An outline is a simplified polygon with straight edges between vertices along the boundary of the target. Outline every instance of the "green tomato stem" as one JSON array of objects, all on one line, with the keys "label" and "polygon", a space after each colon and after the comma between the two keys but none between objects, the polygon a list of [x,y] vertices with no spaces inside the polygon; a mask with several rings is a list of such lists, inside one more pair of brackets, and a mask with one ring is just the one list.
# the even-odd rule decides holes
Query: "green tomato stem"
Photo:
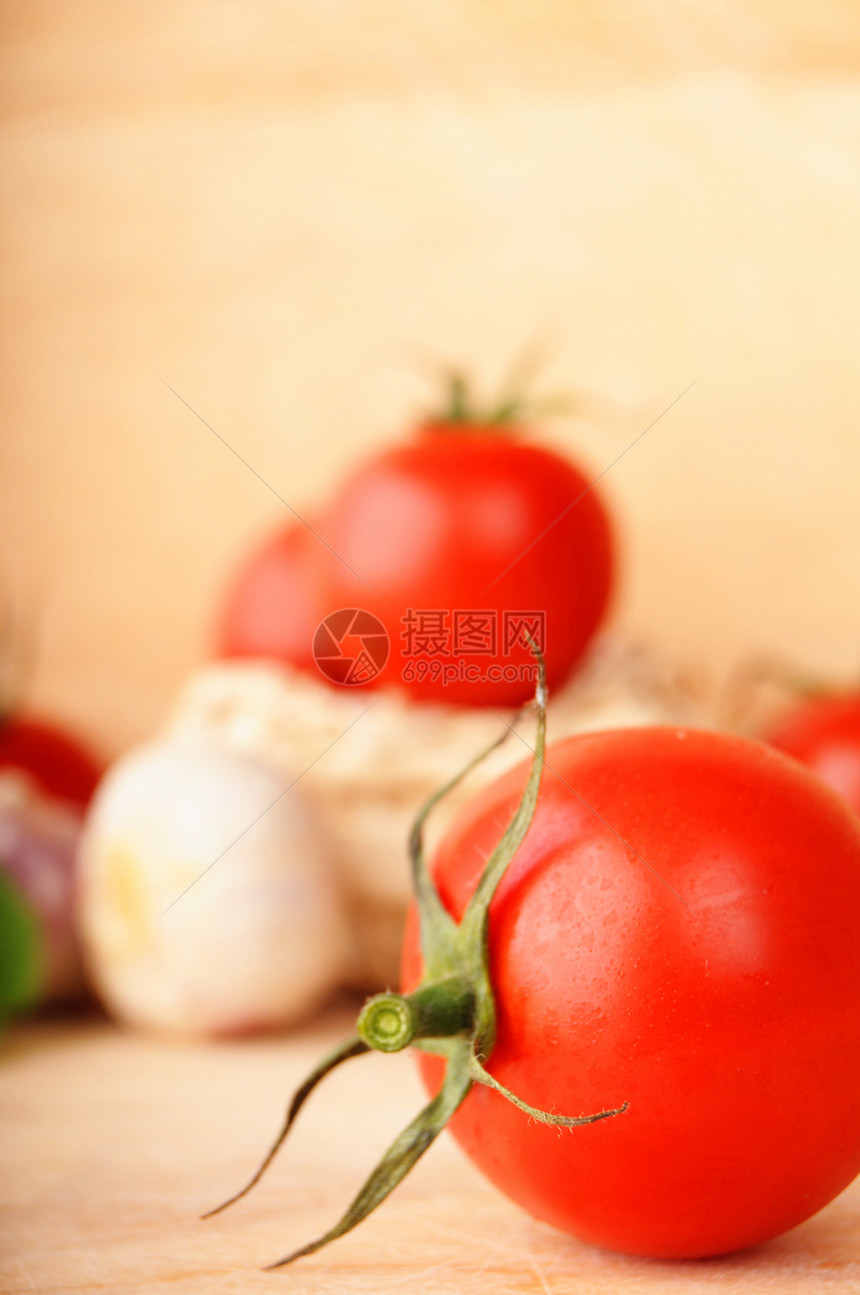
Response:
[{"label": "green tomato stem", "polygon": [[411,995],[387,993],[377,995],[366,1004],[358,1018],[357,1029],[359,1035],[369,1047],[382,1052],[400,1051],[414,1041],[431,1038],[444,1038],[470,1033],[474,1025],[475,1003],[474,988],[470,979],[462,976],[451,976],[439,982],[425,983]]},{"label": "green tomato stem", "polygon": [[275,1268],[316,1251],[353,1228],[384,1200],[432,1143],[476,1083],[487,1085],[529,1116],[549,1125],[572,1127],[621,1114],[627,1106],[574,1117],[534,1109],[496,1080],[484,1067],[495,1044],[496,1014],[488,951],[489,908],[496,890],[531,825],[537,804],[544,759],[546,719],[546,684],[543,657],[532,642],[539,675],[535,698],[537,732],[531,768],[518,807],[487,862],[461,921],[457,923],[446,910],[423,857],[423,826],[432,807],[513,730],[508,724],[504,735],[426,802],[416,819],[409,842],[424,972],[422,981],[410,994],[382,993],[370,999],[358,1017],[357,1034],[323,1059],[297,1092],[277,1141],[248,1185],[225,1205],[243,1195],[260,1177],[285,1138],[301,1105],[320,1079],[340,1063],[367,1050],[396,1053],[410,1044],[445,1057],[445,1077],[437,1094],[394,1141],[338,1223],[325,1234],[279,1261]]}]

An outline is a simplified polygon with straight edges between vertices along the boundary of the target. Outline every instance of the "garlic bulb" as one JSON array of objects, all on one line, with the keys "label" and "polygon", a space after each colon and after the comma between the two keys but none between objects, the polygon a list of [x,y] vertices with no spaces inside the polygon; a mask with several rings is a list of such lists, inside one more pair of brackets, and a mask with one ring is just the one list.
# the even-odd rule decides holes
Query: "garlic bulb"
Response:
[{"label": "garlic bulb", "polygon": [[130,752],[111,769],[97,793],[86,822],[81,848],[80,926],[91,976],[106,1005],[118,1018],[140,1026],[204,1036],[241,1034],[292,1024],[308,1014],[340,981],[349,953],[340,896],[321,837],[298,787],[271,765],[202,736],[195,739],[163,738]]}]

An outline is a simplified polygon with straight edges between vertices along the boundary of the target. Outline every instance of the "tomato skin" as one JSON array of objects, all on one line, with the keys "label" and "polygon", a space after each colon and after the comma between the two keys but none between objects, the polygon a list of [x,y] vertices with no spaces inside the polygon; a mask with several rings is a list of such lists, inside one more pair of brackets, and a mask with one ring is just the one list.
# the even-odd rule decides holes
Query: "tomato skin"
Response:
[{"label": "tomato skin", "polygon": [[77,739],[49,721],[31,716],[11,715],[0,720],[0,769],[17,769],[32,777],[44,793],[58,799],[70,801],[82,808],[87,805],[101,776],[102,768],[98,761]]},{"label": "tomato skin", "polygon": [[801,705],[766,737],[769,743],[810,767],[821,779],[841,795],[856,812],[860,813],[860,694],[813,697]]},{"label": "tomato skin", "polygon": [[[673,729],[644,729],[579,735],[550,748],[535,819],[490,908],[490,955],[499,1033],[487,1067],[498,1080],[533,1105],[565,1114],[585,1114],[630,1103],[626,1113],[566,1132],[539,1125],[489,1089],[475,1086],[449,1127],[471,1158],[501,1190],[535,1216],[592,1243],[624,1252],[664,1258],[703,1257],[751,1246],[803,1221],[834,1197],[860,1171],[860,939],[860,825],[838,798],[798,764],[759,744],[723,735]],[[522,766],[489,787],[468,806],[440,848],[434,872],[444,903],[459,918],[485,861],[515,808],[527,774]],[[408,919],[403,966],[404,989],[414,987],[421,970],[414,910]],[[439,1086],[440,1058],[417,1053],[428,1088]]]},{"label": "tomato skin", "polygon": [[313,669],[312,642],[317,625],[332,607],[326,606],[321,588],[315,549],[323,547],[311,530],[302,523],[296,522],[270,536],[248,556],[234,577],[224,601],[216,634],[216,653],[227,658],[269,658],[300,668]]},{"label": "tomato skin", "polygon": [[[454,611],[491,611],[501,640],[503,612],[542,611],[546,614],[545,657],[550,688],[562,682],[582,655],[607,609],[614,572],[613,543],[606,511],[586,478],[569,462],[553,452],[518,440],[511,430],[445,423],[424,428],[412,443],[383,453],[363,465],[348,481],[321,522],[323,533],[342,562],[326,554],[330,608],[360,606],[380,618],[391,637],[391,658],[376,682],[401,684],[414,698],[468,705],[517,705],[528,699],[534,688],[534,662],[525,644],[507,652],[499,640],[493,653],[459,651],[431,654],[430,663],[462,662],[464,672],[477,673],[478,678],[447,678],[403,670],[416,662],[403,635],[407,610],[444,611],[450,619]],[[519,678],[484,679],[488,667],[524,666]]]}]

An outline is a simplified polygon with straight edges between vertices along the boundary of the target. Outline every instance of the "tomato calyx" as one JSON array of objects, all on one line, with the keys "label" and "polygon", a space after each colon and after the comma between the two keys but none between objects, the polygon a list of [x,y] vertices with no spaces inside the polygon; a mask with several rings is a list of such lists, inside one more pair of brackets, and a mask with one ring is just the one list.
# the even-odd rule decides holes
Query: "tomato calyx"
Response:
[{"label": "tomato calyx", "polygon": [[434,427],[446,427],[467,425],[472,429],[496,430],[513,422],[524,410],[527,403],[521,395],[503,395],[486,410],[479,409],[469,379],[460,370],[454,370],[448,375],[443,408],[439,415],[426,421],[431,432]]},{"label": "tomato calyx", "polygon": [[410,994],[381,993],[368,1000],[357,1019],[356,1034],[339,1044],[321,1060],[294,1095],[278,1137],[253,1177],[238,1193],[202,1217],[209,1218],[244,1196],[259,1180],[287,1136],[305,1100],[321,1080],[343,1062],[370,1051],[397,1052],[410,1045],[446,1058],[445,1076],[438,1092],[389,1147],[341,1219],[328,1232],[267,1267],[278,1268],[319,1250],[352,1229],[382,1203],[442,1131],[476,1082],[494,1089],[530,1117],[544,1124],[567,1127],[593,1123],[625,1112],[627,1105],[586,1115],[563,1116],[535,1108],[500,1084],[485,1068],[496,1038],[496,1007],[489,966],[488,934],[490,902],[528,830],[536,808],[544,761],[547,692],[544,659],[532,643],[540,671],[535,698],[537,732],[529,776],[519,804],[487,862],[459,923],[446,910],[427,866],[424,849],[424,825],[433,807],[512,733],[521,710],[504,732],[426,802],[413,824],[409,846],[423,962],[423,978]]},{"label": "tomato calyx", "polygon": [[421,424],[421,431],[427,435],[467,433],[490,436],[522,431],[522,420],[545,417],[571,412],[579,403],[573,395],[558,394],[533,397],[509,384],[485,407],[477,398],[469,378],[461,371],[456,369],[447,373],[441,409],[425,417]]}]

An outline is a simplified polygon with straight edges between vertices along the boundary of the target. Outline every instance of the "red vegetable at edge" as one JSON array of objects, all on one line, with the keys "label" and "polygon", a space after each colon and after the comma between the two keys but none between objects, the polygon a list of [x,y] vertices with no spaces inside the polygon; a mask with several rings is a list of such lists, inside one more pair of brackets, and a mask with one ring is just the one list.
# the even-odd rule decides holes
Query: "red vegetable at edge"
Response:
[{"label": "red vegetable at edge", "polygon": [[801,703],[765,737],[769,743],[810,767],[817,776],[842,796],[855,812],[860,813],[860,694],[813,696]]},{"label": "red vegetable at edge", "polygon": [[9,715],[0,719],[0,769],[18,769],[32,777],[44,793],[56,799],[70,801],[81,807],[86,807],[102,773],[101,767],[93,755],[75,738],[51,722],[30,716]]},{"label": "red vegetable at edge", "polygon": [[432,798],[417,819],[410,843],[417,900],[407,928],[403,994],[379,994],[362,1009],[357,1033],[324,1058],[297,1092],[278,1140],[239,1198],[261,1177],[311,1091],[335,1066],[372,1048],[392,1052],[413,1043],[433,1099],[388,1150],[338,1224],[273,1267],[312,1253],[357,1225],[392,1190],[447,1124],[474,1160],[502,1190],[532,1213],[590,1242],[649,1257],[703,1257],[750,1246],[799,1223],[832,1199],[860,1171],[860,1011],[860,825],[841,800],[800,766],[764,746],[727,735],[665,728],[593,733],[550,747],[542,780],[545,694],[539,685],[536,758],[491,785],[465,810],[439,852],[433,881],[423,861],[423,823],[431,807],[463,774]]},{"label": "red vegetable at edge", "polygon": [[[0,872],[20,891],[33,912],[39,934],[40,994],[46,1000],[63,1000],[79,996],[83,984],[80,953],[75,928],[76,849],[82,818],[103,770],[97,761],[77,738],[51,721],[15,713],[0,718]],[[24,775],[24,786],[20,785],[19,774]]]}]

